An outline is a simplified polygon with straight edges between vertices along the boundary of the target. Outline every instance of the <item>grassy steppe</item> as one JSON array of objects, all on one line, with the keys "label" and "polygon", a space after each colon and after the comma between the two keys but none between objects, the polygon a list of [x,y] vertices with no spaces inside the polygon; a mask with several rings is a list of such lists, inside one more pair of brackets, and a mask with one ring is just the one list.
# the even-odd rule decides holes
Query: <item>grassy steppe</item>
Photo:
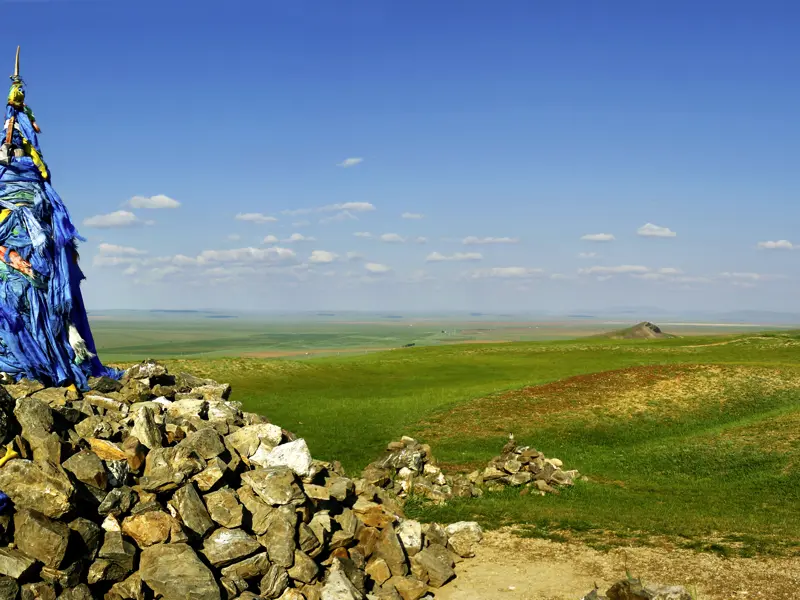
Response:
[{"label": "grassy steppe", "polygon": [[556,497],[521,497],[513,490],[439,508],[412,503],[409,511],[420,516],[446,520],[475,518],[489,526],[526,523],[529,535],[580,535],[599,544],[664,535],[685,545],[744,555],[798,551],[800,490],[800,336],[791,332],[758,335],[638,341],[589,340],[411,348],[361,356],[317,359],[305,362],[234,359],[169,361],[173,370],[184,369],[231,382],[237,401],[307,438],[315,457],[340,460],[352,474],[380,454],[387,441],[408,433],[432,444],[436,457],[455,468],[472,469],[495,455],[511,430],[519,440],[562,460],[590,478]]}]

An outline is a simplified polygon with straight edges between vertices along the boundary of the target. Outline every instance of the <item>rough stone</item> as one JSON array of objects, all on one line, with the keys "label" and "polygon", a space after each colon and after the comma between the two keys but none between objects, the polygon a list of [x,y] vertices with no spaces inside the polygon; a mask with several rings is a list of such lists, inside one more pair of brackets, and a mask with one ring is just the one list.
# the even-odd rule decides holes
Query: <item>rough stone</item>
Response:
[{"label": "rough stone", "polygon": [[[421,551],[413,559],[415,563],[421,567],[427,576],[430,586],[436,588],[442,587],[446,583],[455,577],[456,574],[449,561],[434,549],[429,547]],[[440,546],[444,551],[444,548]]]},{"label": "rough stone", "polygon": [[242,481],[251,487],[256,494],[266,503],[274,506],[287,504],[293,501],[301,501],[304,497],[300,488],[296,482],[294,473],[287,467],[271,467],[245,472],[242,476]]},{"label": "rough stone", "polygon": [[193,484],[189,483],[178,490],[174,493],[170,503],[175,509],[179,515],[184,525],[198,536],[203,537],[214,525],[202,500],[196,490]]},{"label": "rough stone", "polygon": [[19,580],[24,577],[32,571],[37,563],[35,559],[13,548],[6,548],[0,547],[0,574]]},{"label": "rough stone", "polygon": [[151,511],[129,516],[124,519],[121,525],[122,532],[133,539],[141,549],[156,544],[163,543],[169,540],[171,532],[176,524],[174,518],[167,513],[160,510]]},{"label": "rough stone", "polygon": [[65,556],[70,535],[70,529],[63,523],[49,519],[40,513],[26,510],[18,510],[14,516],[15,535],[14,539],[18,549],[28,555],[42,562],[47,566],[56,568],[60,566]]},{"label": "rough stone", "polygon": [[310,474],[312,463],[312,458],[305,441],[303,438],[274,447],[262,456],[258,456],[265,446],[262,444],[256,453],[250,459],[251,462],[262,467],[287,467],[300,477],[306,477]]},{"label": "rough stone", "polygon": [[403,576],[408,574],[408,565],[406,561],[406,554],[393,526],[388,526],[383,531],[380,538],[376,544],[375,551],[376,556],[383,558],[393,575]]},{"label": "rough stone", "polygon": [[460,556],[465,558],[474,556],[474,546],[482,540],[483,536],[482,528],[475,522],[460,522],[449,525],[445,528],[448,535],[450,548]]},{"label": "rough stone", "polygon": [[259,587],[262,598],[275,599],[280,597],[287,588],[289,584],[289,576],[285,568],[274,564],[269,567],[267,572],[261,580]]},{"label": "rough stone", "polygon": [[204,499],[207,509],[212,520],[222,526],[229,528],[236,528],[242,526],[244,509],[239,502],[235,492],[227,488],[205,495]]},{"label": "rough stone", "polygon": [[225,567],[221,571],[223,577],[234,579],[251,580],[263,577],[269,569],[270,565],[268,554],[265,552],[261,552],[243,560],[237,562]]},{"label": "rough stone", "polygon": [[237,452],[243,457],[248,458],[254,454],[258,449],[260,445],[264,442],[273,447],[279,445],[282,438],[282,431],[279,426],[272,424],[257,424],[243,427],[227,436],[226,439]]},{"label": "rough stone", "polygon": [[289,576],[294,580],[299,581],[306,584],[311,583],[316,579],[319,573],[319,568],[312,558],[305,553],[299,550],[295,550],[294,557],[294,565],[288,571]]},{"label": "rough stone", "polygon": [[149,407],[145,407],[140,410],[138,410],[134,419],[134,424],[130,431],[130,435],[135,437],[142,445],[151,450],[162,447],[163,443],[163,435],[161,429],[155,421],[153,411]]},{"label": "rough stone", "polygon": [[262,548],[260,543],[252,536],[240,529],[218,528],[206,538],[203,545],[202,553],[213,566],[218,567],[233,563],[255,553]]},{"label": "rough stone", "polygon": [[161,595],[164,600],[221,600],[220,590],[212,572],[198,557],[192,548],[186,544],[159,544],[144,549],[141,554],[139,574],[144,583],[154,592]]},{"label": "rough stone", "polygon": [[270,515],[268,525],[264,535],[259,536],[258,541],[267,549],[271,562],[288,569],[293,565],[295,552],[295,528],[296,518],[293,512],[288,512],[284,510],[276,510]]},{"label": "rough stone", "polygon": [[180,446],[193,450],[203,459],[208,460],[216,457],[225,452],[225,447],[219,435],[214,429],[209,428],[205,428],[189,434],[185,439],[180,442]]},{"label": "rough stone", "polygon": [[65,461],[62,465],[66,470],[70,472],[80,481],[85,484],[104,490],[108,484],[108,474],[104,465],[100,458],[94,452],[86,451],[82,451],[77,453]]},{"label": "rough stone", "polygon": [[0,471],[0,488],[15,504],[41,513],[50,518],[60,518],[72,509],[73,486],[66,474],[60,469],[47,464],[41,465],[28,460],[20,459],[12,459]]},{"label": "rough stone", "polygon": [[19,586],[17,582],[14,578],[4,576],[0,578],[0,600],[16,600],[19,593]]}]

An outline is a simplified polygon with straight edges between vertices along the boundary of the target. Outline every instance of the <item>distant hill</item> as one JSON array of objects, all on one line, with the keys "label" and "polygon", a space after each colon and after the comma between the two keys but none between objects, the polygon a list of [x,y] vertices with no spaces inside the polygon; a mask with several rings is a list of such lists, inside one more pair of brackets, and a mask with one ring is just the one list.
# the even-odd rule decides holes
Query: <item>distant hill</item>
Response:
[{"label": "distant hill", "polygon": [[631,327],[602,334],[592,337],[600,337],[608,339],[652,339],[673,338],[677,336],[671,334],[665,333],[656,325],[650,322],[643,322]]}]

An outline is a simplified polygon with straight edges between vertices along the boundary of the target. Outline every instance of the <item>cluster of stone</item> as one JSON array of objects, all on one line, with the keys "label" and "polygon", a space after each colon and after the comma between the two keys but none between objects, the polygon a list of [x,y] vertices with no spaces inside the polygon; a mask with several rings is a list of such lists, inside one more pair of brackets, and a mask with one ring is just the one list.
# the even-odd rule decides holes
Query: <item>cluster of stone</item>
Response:
[{"label": "cluster of stone", "polygon": [[543,453],[526,446],[519,446],[512,436],[499,455],[493,458],[483,470],[474,471],[468,474],[447,474],[438,466],[429,446],[409,437],[404,437],[399,441],[390,443],[387,447],[384,456],[367,466],[361,477],[372,484],[391,491],[400,498],[406,498],[412,494],[438,503],[444,503],[455,497],[479,497],[484,490],[497,491],[509,486],[524,487],[541,495],[549,493],[558,494],[558,487],[573,485],[579,474],[577,470],[562,470],[563,463],[558,459],[545,457]]},{"label": "cluster of stone", "polygon": [[464,475],[458,474],[447,474],[438,466],[429,446],[405,435],[398,441],[389,443],[383,456],[366,467],[360,477],[371,484],[390,491],[398,497],[404,499],[411,495],[418,496],[439,504],[444,503],[454,497],[478,497],[483,492]]},{"label": "cluster of stone", "polygon": [[693,600],[692,595],[682,586],[667,586],[655,584],[644,585],[639,579],[629,578],[615,583],[606,591],[606,595],[600,595],[597,588],[585,596],[581,600]]},{"label": "cluster of stone", "polygon": [[148,360],[127,370],[122,380],[92,379],[90,392],[83,394],[27,382],[0,387],[0,438],[18,453],[0,468],[0,489],[10,500],[0,510],[0,600],[86,600],[96,598],[108,600],[221,600],[225,599],[336,600],[419,600],[455,577],[455,564],[473,553],[483,534],[476,523],[466,522],[444,526],[405,519],[401,501],[389,491],[364,480],[348,478],[339,464],[313,460],[304,440],[254,414],[243,412],[239,404],[230,400],[231,386],[185,374],[170,375],[164,366]]},{"label": "cluster of stone", "polygon": [[483,486],[488,490],[498,490],[508,486],[525,486],[541,495],[549,493],[558,494],[558,487],[572,486],[580,475],[577,470],[563,470],[562,460],[555,458],[546,458],[544,454],[531,447],[518,445],[511,435],[509,441],[503,448],[501,454],[490,460],[486,468],[482,471],[471,473],[468,478],[476,484]]}]

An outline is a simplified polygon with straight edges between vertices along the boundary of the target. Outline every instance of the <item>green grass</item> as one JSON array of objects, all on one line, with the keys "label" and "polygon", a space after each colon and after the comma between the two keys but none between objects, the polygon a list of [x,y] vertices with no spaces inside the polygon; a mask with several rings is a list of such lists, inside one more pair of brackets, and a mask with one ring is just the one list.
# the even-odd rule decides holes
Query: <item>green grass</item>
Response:
[{"label": "green grass", "polygon": [[[772,384],[799,378],[800,337],[792,332],[760,335],[671,339],[654,341],[585,339],[576,341],[423,347],[357,356],[323,358],[300,362],[230,358],[168,361],[173,369],[189,370],[231,382],[235,400],[306,438],[315,457],[340,460],[353,475],[378,456],[387,442],[406,433],[431,442],[436,456],[447,463],[469,467],[484,463],[499,451],[508,432],[502,429],[504,414],[492,412],[493,401],[503,392],[586,374],[657,365],[723,365],[739,367],[737,379],[728,379],[726,370],[709,388],[709,394],[693,396],[690,404],[668,409],[664,398],[647,402],[634,414],[620,415],[602,405],[583,408],[580,395],[539,419],[536,410],[553,408],[552,400],[520,397],[514,432],[518,439],[564,461],[567,468],[576,468],[590,477],[557,496],[519,496],[519,490],[508,490],[471,500],[457,500],[441,508],[413,501],[408,507],[409,515],[438,520],[477,519],[488,527],[522,523],[524,535],[558,539],[576,535],[599,547],[666,536],[684,546],[726,555],[748,555],[797,553],[800,528],[795,509],[800,503],[800,447],[791,437],[791,419],[800,412],[800,388]],[[680,369],[664,376],[670,381],[682,377]],[[465,421],[478,423],[478,430],[465,431]]]}]

